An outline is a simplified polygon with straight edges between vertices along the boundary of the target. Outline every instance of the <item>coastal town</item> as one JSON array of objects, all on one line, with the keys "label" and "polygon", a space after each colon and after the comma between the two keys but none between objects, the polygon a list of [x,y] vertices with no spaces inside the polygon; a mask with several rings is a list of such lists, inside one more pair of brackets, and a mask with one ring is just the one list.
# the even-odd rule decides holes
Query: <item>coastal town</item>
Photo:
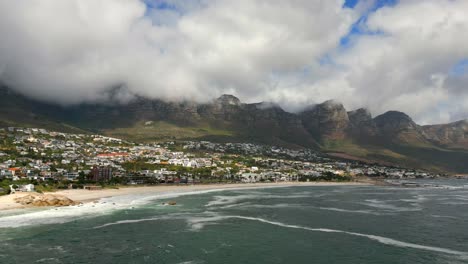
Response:
[{"label": "coastal town", "polygon": [[334,159],[322,153],[308,149],[292,149],[248,143],[216,143],[205,141],[190,141],[155,143],[137,143],[99,135],[62,133],[36,128],[9,127],[0,130],[0,193],[5,194],[14,191],[50,191],[54,189],[81,188],[99,188],[106,185],[144,185],[167,184],[230,183],[279,182],[304,181],[351,181],[357,177],[375,177],[396,179],[409,178],[430,178],[440,176],[425,171]]}]

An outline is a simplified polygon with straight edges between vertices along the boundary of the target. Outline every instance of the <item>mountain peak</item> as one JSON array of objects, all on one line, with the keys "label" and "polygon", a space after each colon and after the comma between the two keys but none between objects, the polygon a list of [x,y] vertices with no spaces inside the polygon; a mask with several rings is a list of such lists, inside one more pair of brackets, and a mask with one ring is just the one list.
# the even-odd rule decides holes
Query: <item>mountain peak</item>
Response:
[{"label": "mountain peak", "polygon": [[351,122],[356,125],[360,125],[365,122],[371,122],[372,120],[372,116],[370,111],[366,108],[361,108],[348,112],[348,115]]},{"label": "mountain peak", "polygon": [[261,103],[256,103],[255,105],[257,109],[261,109],[262,110],[275,108],[277,109],[281,109],[281,108],[277,103],[271,102],[259,102]]},{"label": "mountain peak", "polygon": [[329,109],[336,108],[344,108],[343,104],[340,102],[336,100],[335,100],[331,99],[333,100],[328,100],[324,102],[321,104],[319,104],[319,106],[324,107]]},{"label": "mountain peak", "polygon": [[410,118],[406,113],[398,111],[389,111],[377,117],[376,118],[376,119],[379,118],[394,119],[407,120],[412,122],[411,116]]},{"label": "mountain peak", "polygon": [[348,127],[349,123],[349,118],[347,113],[344,107],[340,102],[333,100],[329,100],[322,103],[306,109],[300,113],[303,123],[305,127],[310,133],[319,137],[323,139],[343,139],[345,136],[345,131]]},{"label": "mountain peak", "polygon": [[390,132],[393,131],[393,132],[403,130],[410,130],[417,129],[417,124],[406,114],[402,112],[398,111],[390,111],[378,116],[374,119],[378,127],[382,128],[386,131]]},{"label": "mountain peak", "polygon": [[464,119],[462,120],[461,120],[457,122],[453,123],[456,127],[466,127],[464,128],[468,127],[468,119]]},{"label": "mountain peak", "polygon": [[348,115],[361,116],[371,117],[372,116],[370,110],[366,108],[361,108],[348,112]]},{"label": "mountain peak", "polygon": [[223,94],[223,95],[216,99],[216,102],[222,105],[240,105],[241,103],[241,101],[236,97],[232,95],[227,94]]}]

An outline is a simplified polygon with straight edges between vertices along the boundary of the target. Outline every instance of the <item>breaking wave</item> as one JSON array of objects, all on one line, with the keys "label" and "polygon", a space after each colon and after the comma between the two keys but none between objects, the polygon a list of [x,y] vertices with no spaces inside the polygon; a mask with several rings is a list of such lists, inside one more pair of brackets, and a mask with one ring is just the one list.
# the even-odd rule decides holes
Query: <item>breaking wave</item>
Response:
[{"label": "breaking wave", "polygon": [[203,194],[217,192],[241,190],[248,190],[292,187],[287,185],[282,186],[268,186],[248,187],[230,188],[174,192],[174,191],[162,193],[147,193],[135,195],[124,195],[101,199],[95,203],[86,203],[81,205],[65,207],[28,210],[18,211],[13,214],[0,216],[0,228],[14,228],[26,226],[49,224],[55,224],[66,223],[81,218],[94,217],[109,214],[118,210],[133,209],[147,204],[159,199],[166,199],[190,195]]},{"label": "breaking wave", "polygon": [[389,238],[380,236],[339,230],[323,228],[312,228],[303,226],[286,224],[280,222],[272,221],[261,218],[241,216],[214,216],[216,217],[204,218],[198,218],[190,219],[189,221],[192,226],[196,231],[202,228],[204,223],[213,222],[228,219],[240,219],[259,222],[281,227],[295,229],[305,230],[309,231],[314,232],[337,233],[366,238],[387,245],[404,248],[409,248],[434,252],[447,254],[460,256],[465,258],[468,257],[468,252],[465,252],[444,248],[429,246],[405,242]]},{"label": "breaking wave", "polygon": [[361,203],[363,205],[374,208],[380,209],[385,211],[398,212],[406,212],[417,211],[421,211],[422,209],[419,204],[420,203],[413,203],[409,204],[410,206],[411,207],[407,207],[397,206],[392,204],[388,201],[372,199],[367,199],[369,200],[365,200],[365,202]]},{"label": "breaking wave", "polygon": [[304,226],[288,224],[261,218],[235,215],[222,215],[212,212],[205,212],[203,216],[193,216],[179,214],[177,215],[171,215],[160,217],[142,219],[132,220],[124,220],[93,227],[97,229],[103,228],[115,225],[119,225],[132,224],[149,221],[154,221],[174,219],[183,219],[187,221],[191,231],[199,231],[207,225],[214,224],[221,221],[231,219],[238,219],[258,222],[280,227],[284,228],[304,230],[312,232],[318,232],[342,234],[352,236],[365,238],[383,244],[396,247],[404,248],[408,248],[452,255],[456,255],[464,258],[468,258],[468,252],[459,251],[445,248],[424,245],[406,242],[386,237],[375,235],[325,228],[313,228]]},{"label": "breaking wave", "polygon": [[256,199],[288,199],[303,198],[307,198],[311,196],[309,195],[304,194],[294,195],[273,195],[263,194],[259,193],[261,194],[243,194],[235,196],[214,196],[214,200],[209,202],[205,205],[206,207],[219,206],[224,206],[232,204],[235,204],[241,201]]}]

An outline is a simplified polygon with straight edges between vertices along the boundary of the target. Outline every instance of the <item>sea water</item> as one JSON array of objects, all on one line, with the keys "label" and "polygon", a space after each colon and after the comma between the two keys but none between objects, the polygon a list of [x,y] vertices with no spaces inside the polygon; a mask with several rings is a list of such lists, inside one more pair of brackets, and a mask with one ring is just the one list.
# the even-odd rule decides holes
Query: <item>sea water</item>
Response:
[{"label": "sea water", "polygon": [[[35,210],[0,214],[0,263],[227,263],[436,263],[468,263],[468,180],[445,180],[441,181],[425,181],[426,187],[411,188],[366,186],[320,186],[207,191],[183,195],[171,194],[157,196],[146,194],[102,199],[99,203],[73,207]],[[178,202],[175,206],[163,204],[170,200]]]}]

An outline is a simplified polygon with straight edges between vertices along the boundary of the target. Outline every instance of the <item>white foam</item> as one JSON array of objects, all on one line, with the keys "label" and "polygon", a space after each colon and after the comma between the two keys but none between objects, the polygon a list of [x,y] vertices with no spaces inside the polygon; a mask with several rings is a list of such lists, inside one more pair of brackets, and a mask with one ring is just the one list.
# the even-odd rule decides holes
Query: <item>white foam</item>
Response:
[{"label": "white foam", "polygon": [[240,207],[245,208],[243,207],[248,207],[252,204],[248,202],[243,202],[245,203],[240,203],[230,204],[223,206],[219,207],[219,209],[227,209],[231,208]]},{"label": "white foam", "polygon": [[193,231],[198,231],[205,227],[206,225],[211,223],[216,222],[230,218],[226,216],[216,215],[215,216],[205,217],[191,217],[186,219],[190,226],[190,230]]},{"label": "white foam", "polygon": [[205,205],[206,207],[217,206],[234,204],[240,201],[258,198],[260,197],[260,194],[256,195],[250,194],[243,194],[245,195],[229,196],[214,196],[214,200],[209,202]]},{"label": "white foam", "polygon": [[162,219],[160,218],[142,218],[144,219],[127,220],[123,220],[110,223],[109,223],[94,227],[93,229],[99,229],[104,228],[109,226],[125,224],[139,223],[141,222],[156,221]]},{"label": "white foam", "polygon": [[31,212],[27,212],[23,214],[19,214],[2,217],[0,219],[0,228],[15,227],[19,227],[31,225],[48,224],[63,223],[71,221],[79,217],[94,216],[102,215],[113,209],[112,206],[117,208],[120,206],[99,203],[95,204],[91,203],[80,206],[65,207],[49,209],[50,208],[39,211]]},{"label": "white foam", "polygon": [[[153,217],[149,218],[135,219],[122,220],[101,225],[93,227],[93,229],[99,229],[111,226],[118,225],[134,224],[137,223],[155,221],[166,220],[183,219],[187,219],[193,217],[193,214],[189,213],[173,213],[175,214],[170,214],[161,216]],[[217,215],[216,213],[208,211],[201,213],[202,214],[206,216],[210,216]]]},{"label": "white foam", "polygon": [[400,199],[396,201],[401,201],[411,203],[420,203],[424,202],[428,200],[428,198],[423,195],[416,195],[411,199]]},{"label": "white foam", "polygon": [[351,210],[338,208],[328,207],[317,207],[318,209],[332,211],[348,213],[368,214],[375,215],[383,215],[380,213],[368,210]]},{"label": "white foam", "polygon": [[0,215],[0,228],[13,228],[36,225],[49,224],[58,224],[68,222],[82,218],[99,216],[111,213],[117,210],[129,209],[147,204],[155,200],[173,198],[182,196],[236,190],[245,190],[275,188],[293,187],[288,185],[282,185],[280,186],[260,186],[250,187],[228,188],[191,191],[185,191],[158,193],[144,193],[136,195],[124,195],[101,199],[96,203],[87,203],[83,205],[57,208],[46,208],[32,211],[28,209],[21,212],[15,210],[15,214],[3,216]]},{"label": "white foam", "polygon": [[205,222],[209,222],[218,221],[226,219],[240,219],[260,222],[282,227],[286,228],[297,229],[305,230],[315,232],[338,233],[367,238],[374,241],[387,245],[405,248],[409,248],[442,253],[453,255],[457,255],[463,257],[468,257],[468,252],[464,252],[460,251],[437,247],[423,245],[405,242],[381,236],[358,233],[332,229],[322,228],[312,228],[296,225],[292,225],[286,224],[279,222],[271,221],[261,218],[241,216],[216,216],[203,219],[192,219],[190,220],[192,224],[196,224],[198,228]]},{"label": "white foam", "polygon": [[372,199],[368,199],[370,200],[365,200],[365,203],[361,203],[364,205],[370,207],[381,209],[386,211],[399,212],[400,212],[421,211],[422,209],[419,205],[418,203],[409,204],[413,207],[401,207],[390,204],[389,201],[380,200]]},{"label": "white foam", "polygon": [[207,217],[190,217],[181,215],[177,216],[172,215],[165,217],[134,220],[124,220],[95,227],[96,228],[102,228],[113,225],[126,224],[132,224],[147,221],[154,221],[164,219],[175,219],[175,218],[187,220],[190,226],[192,231],[198,231],[205,227],[208,224],[212,224],[223,220],[232,219],[239,219],[259,222],[286,228],[306,230],[314,232],[337,233],[366,238],[387,245],[404,248],[409,248],[435,252],[453,255],[457,255],[468,259],[468,252],[464,252],[445,248],[423,245],[401,241],[386,237],[374,235],[324,228],[312,228],[303,226],[286,224],[280,222],[272,221],[261,218],[243,216],[233,215],[221,215],[211,212],[204,212],[212,215]]},{"label": "white foam", "polygon": [[462,205],[468,205],[468,202],[454,202],[456,201],[452,202],[440,203],[443,205],[453,205],[457,206]]},{"label": "white foam", "polygon": [[303,195],[305,194],[297,195],[269,195],[264,193],[261,193],[257,194],[244,194],[233,196],[214,196],[214,200],[209,202],[205,205],[206,207],[219,206],[224,206],[237,203],[241,201],[247,200],[258,199],[288,199],[303,198],[307,198],[311,196],[309,195]]},{"label": "white foam", "polygon": [[[26,211],[22,214],[10,215],[11,216],[0,217],[0,228],[15,227],[19,227],[33,225],[66,223],[80,218],[93,217],[108,214],[117,210],[129,209],[146,204],[153,200],[160,198],[161,199],[174,197],[184,195],[196,194],[196,192],[188,192],[184,193],[165,193],[158,195],[130,195],[118,196],[110,198],[104,198],[95,203],[88,203],[77,206],[54,208],[49,208],[32,212]],[[201,191],[198,193],[202,193],[205,191]]]},{"label": "white foam", "polygon": [[432,217],[439,218],[455,219],[457,219],[459,218],[451,216],[437,215],[431,215]]},{"label": "white foam", "polygon": [[252,204],[243,206],[241,207],[252,208],[266,208],[270,209],[285,208],[310,208],[312,207],[302,205],[300,204],[295,204],[281,203],[279,204],[266,205],[256,204]]},{"label": "white foam", "polygon": [[241,203],[237,204],[234,204],[221,207],[219,207],[220,209],[239,208],[248,208],[271,209],[285,208],[306,209],[315,209],[322,210],[339,212],[348,213],[364,214],[377,215],[383,215],[383,213],[381,213],[369,210],[352,210],[339,208],[329,207],[318,207],[300,204],[295,204],[283,203],[268,205],[257,204],[245,203]]},{"label": "white foam", "polygon": [[60,261],[58,259],[54,258],[43,258],[38,260],[37,259],[36,263],[60,263]]},{"label": "white foam", "polygon": [[48,248],[49,251],[54,251],[58,253],[65,253],[68,251],[64,250],[63,246],[55,246],[53,247]]}]

